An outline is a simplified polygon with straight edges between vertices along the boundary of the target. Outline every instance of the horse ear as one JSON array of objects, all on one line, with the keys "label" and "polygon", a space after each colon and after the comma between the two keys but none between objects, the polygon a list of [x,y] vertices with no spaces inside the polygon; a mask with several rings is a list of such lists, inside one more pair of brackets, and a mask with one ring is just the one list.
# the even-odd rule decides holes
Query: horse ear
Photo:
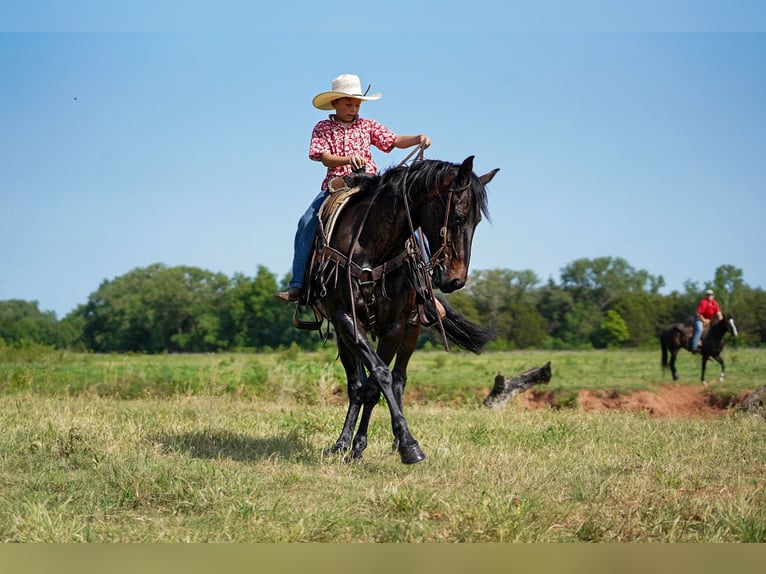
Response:
[{"label": "horse ear", "polygon": [[469,184],[471,175],[473,171],[473,164],[474,156],[468,156],[462,163],[458,171],[455,181],[457,187],[467,186]]},{"label": "horse ear", "polygon": [[487,185],[493,178],[495,175],[499,170],[499,168],[496,168],[491,171],[479,177],[479,179],[483,185]]}]

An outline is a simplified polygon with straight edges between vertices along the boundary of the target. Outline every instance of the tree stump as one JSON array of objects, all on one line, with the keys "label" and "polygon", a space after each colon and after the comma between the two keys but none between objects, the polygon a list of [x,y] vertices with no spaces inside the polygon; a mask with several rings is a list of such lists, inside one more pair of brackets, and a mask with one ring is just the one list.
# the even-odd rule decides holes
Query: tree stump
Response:
[{"label": "tree stump", "polygon": [[539,384],[546,384],[550,381],[552,376],[550,362],[549,360],[544,366],[530,369],[514,377],[510,378],[504,376],[500,373],[495,377],[493,389],[484,401],[484,406],[490,408],[496,408],[501,406],[507,401],[512,399],[518,394],[527,390],[533,386]]}]

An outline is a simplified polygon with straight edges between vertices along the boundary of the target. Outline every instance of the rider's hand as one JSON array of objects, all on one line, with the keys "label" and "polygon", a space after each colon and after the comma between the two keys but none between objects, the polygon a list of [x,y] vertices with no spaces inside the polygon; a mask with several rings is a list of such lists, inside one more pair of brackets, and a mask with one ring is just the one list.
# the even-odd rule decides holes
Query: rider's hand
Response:
[{"label": "rider's hand", "polygon": [[349,156],[349,164],[353,170],[361,169],[365,167],[366,163],[365,159],[359,156]]},{"label": "rider's hand", "polygon": [[420,139],[419,145],[423,147],[424,149],[430,147],[431,143],[431,142],[430,138],[426,135],[424,134],[419,135]]}]

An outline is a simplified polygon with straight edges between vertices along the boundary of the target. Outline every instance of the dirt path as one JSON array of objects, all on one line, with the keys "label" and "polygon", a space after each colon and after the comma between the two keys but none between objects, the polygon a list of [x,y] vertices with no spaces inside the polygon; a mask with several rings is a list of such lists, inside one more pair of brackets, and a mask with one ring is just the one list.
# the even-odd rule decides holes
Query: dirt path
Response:
[{"label": "dirt path", "polygon": [[[610,410],[618,410],[628,412],[644,412],[649,416],[655,418],[708,418],[726,415],[743,400],[745,396],[729,401],[718,399],[703,386],[673,385],[663,385],[656,392],[642,391],[625,394],[605,393],[589,390],[582,390],[578,396],[578,406],[586,411],[595,412]],[[543,391],[529,391],[515,397],[518,402],[528,408],[543,408],[555,405],[555,399],[551,393]]]}]

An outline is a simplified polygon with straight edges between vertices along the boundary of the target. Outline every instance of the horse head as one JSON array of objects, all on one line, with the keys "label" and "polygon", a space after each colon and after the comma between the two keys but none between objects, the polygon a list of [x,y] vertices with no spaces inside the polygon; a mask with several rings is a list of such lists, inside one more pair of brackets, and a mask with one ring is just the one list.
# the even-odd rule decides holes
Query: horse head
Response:
[{"label": "horse head", "polygon": [[725,316],[723,320],[726,327],[726,331],[732,335],[732,336],[737,337],[738,335],[738,331],[734,321],[733,317],[729,316]]},{"label": "horse head", "polygon": [[474,232],[483,214],[488,216],[486,186],[500,169],[495,169],[480,177],[473,173],[473,155],[464,160],[458,168],[449,170],[437,183],[437,191],[440,201],[432,201],[425,208],[426,213],[421,216],[420,223],[432,250],[431,265],[433,271],[432,278],[434,285],[447,294],[463,287],[467,280]]}]

